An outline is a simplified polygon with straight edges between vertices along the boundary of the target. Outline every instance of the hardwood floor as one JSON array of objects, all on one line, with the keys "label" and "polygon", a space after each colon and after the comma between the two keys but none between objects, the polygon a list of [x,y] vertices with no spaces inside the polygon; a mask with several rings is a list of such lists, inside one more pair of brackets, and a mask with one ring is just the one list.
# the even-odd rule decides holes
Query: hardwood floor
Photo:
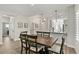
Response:
[{"label": "hardwood floor", "polygon": [[76,52],[74,48],[69,47],[65,46],[64,49],[64,53],[67,54],[76,54]]},{"label": "hardwood floor", "polygon": [[[16,40],[16,42],[12,40],[9,39],[9,37],[4,37],[3,40],[4,41],[3,45],[0,45],[0,54],[20,54],[20,48],[19,50],[20,46],[20,42],[17,42]],[[18,51],[17,49],[18,47]]]},{"label": "hardwood floor", "polygon": [[[4,41],[3,45],[0,45],[0,54],[20,54],[20,50],[21,46],[20,45],[20,41],[18,40],[19,41],[14,41],[10,39],[8,38],[10,37],[4,37],[3,40]],[[74,48],[69,48],[71,47],[64,46],[64,50],[65,54],[76,54],[76,53]]]}]

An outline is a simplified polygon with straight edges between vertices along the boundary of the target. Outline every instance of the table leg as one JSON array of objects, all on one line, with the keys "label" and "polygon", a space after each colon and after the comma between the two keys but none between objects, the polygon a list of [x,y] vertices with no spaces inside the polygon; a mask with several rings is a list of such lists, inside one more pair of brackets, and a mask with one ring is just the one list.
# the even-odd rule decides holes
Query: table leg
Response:
[{"label": "table leg", "polygon": [[49,54],[48,47],[45,46],[45,54]]}]

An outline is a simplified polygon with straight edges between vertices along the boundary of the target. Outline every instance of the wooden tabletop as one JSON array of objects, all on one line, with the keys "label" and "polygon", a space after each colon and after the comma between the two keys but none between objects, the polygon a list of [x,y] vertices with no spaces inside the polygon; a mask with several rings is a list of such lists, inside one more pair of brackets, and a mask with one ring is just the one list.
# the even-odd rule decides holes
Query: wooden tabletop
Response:
[{"label": "wooden tabletop", "polygon": [[[38,37],[37,39],[37,43],[41,45],[49,47],[53,46],[56,42],[57,40],[52,37]],[[35,42],[36,41],[32,39],[31,41]]]},{"label": "wooden tabletop", "polygon": [[[58,39],[54,39],[53,37],[42,37],[38,36],[37,39],[37,43],[44,46],[51,47],[55,44]],[[32,36],[36,36],[38,35],[27,34]],[[33,39],[31,39],[29,40],[35,42],[35,40]],[[22,33],[25,34],[26,36],[26,33]]]}]

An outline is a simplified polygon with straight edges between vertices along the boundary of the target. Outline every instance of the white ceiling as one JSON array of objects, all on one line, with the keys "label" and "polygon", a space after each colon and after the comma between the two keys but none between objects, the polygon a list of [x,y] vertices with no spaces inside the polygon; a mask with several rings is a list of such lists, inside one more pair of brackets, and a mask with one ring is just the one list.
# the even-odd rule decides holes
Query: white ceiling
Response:
[{"label": "white ceiling", "polygon": [[1,13],[5,13],[9,15],[20,15],[27,16],[31,16],[39,14],[50,14],[54,13],[55,10],[59,10],[57,11],[61,12],[66,8],[69,6],[71,6],[71,4],[37,4],[33,5],[29,4],[0,4],[0,11]]}]

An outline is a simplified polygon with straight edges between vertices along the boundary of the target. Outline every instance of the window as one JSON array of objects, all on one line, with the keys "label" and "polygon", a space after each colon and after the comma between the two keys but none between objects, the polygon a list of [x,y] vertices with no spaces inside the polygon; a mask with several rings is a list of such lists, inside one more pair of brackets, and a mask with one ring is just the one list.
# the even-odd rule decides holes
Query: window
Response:
[{"label": "window", "polygon": [[24,28],[28,28],[28,23],[24,23]]},{"label": "window", "polygon": [[55,32],[64,32],[64,20],[60,19],[56,19],[58,20],[52,20],[52,31]]}]

